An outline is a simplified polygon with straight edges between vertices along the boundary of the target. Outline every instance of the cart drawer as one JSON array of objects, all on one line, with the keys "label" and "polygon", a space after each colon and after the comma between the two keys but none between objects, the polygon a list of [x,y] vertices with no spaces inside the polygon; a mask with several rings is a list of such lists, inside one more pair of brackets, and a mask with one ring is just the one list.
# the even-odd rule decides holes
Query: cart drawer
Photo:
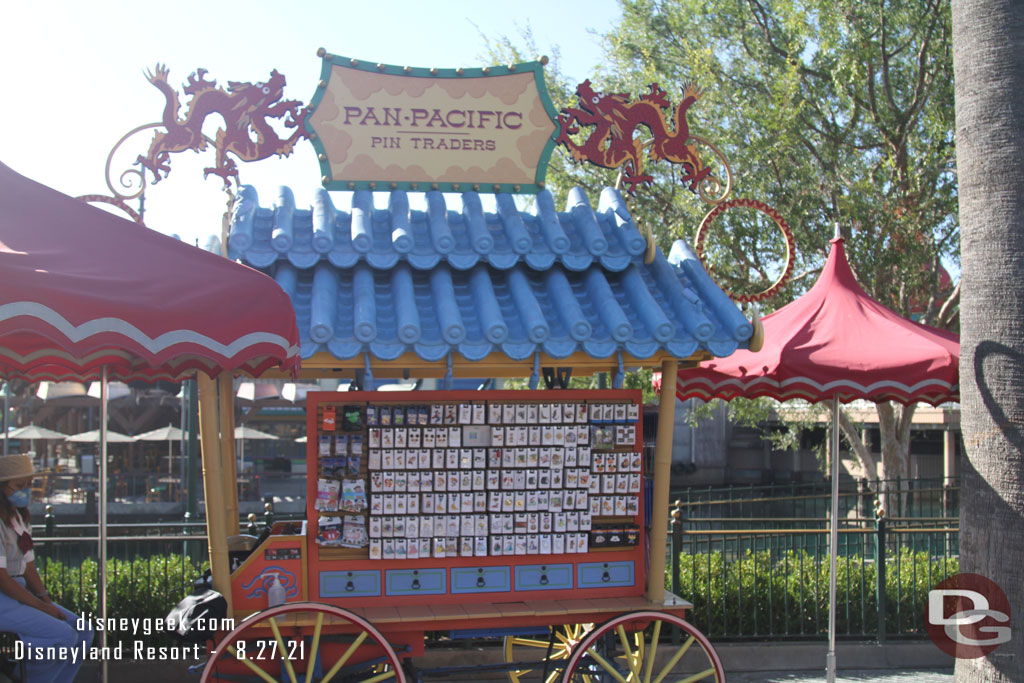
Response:
[{"label": "cart drawer", "polygon": [[491,567],[478,567],[456,568],[451,569],[451,593],[470,593],[507,592],[511,590],[510,582],[511,572],[508,566],[493,566]]},{"label": "cart drawer", "polygon": [[365,571],[326,571],[320,573],[320,596],[327,598],[367,597],[381,595],[381,574],[379,570],[367,570]]},{"label": "cart drawer", "polygon": [[427,568],[429,569],[387,570],[385,574],[385,595],[418,595],[443,594],[446,590],[446,570],[442,568]]},{"label": "cart drawer", "polygon": [[570,589],[573,587],[572,576],[572,564],[553,564],[551,565],[525,565],[516,567],[515,584],[516,591]]},{"label": "cart drawer", "polygon": [[608,562],[582,563],[577,566],[577,588],[617,587],[633,585],[635,580],[634,573],[634,561],[621,561],[619,562]]}]

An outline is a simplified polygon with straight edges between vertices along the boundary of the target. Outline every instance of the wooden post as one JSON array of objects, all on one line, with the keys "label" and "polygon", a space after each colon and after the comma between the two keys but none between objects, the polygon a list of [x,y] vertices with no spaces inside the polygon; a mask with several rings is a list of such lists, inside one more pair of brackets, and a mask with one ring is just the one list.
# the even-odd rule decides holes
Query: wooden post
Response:
[{"label": "wooden post", "polygon": [[218,414],[219,403],[216,382],[202,372],[197,372],[197,382],[199,398],[200,428],[207,527],[213,587],[225,597],[228,603],[227,618],[233,617],[232,599],[230,588],[230,567],[227,546],[227,526],[226,522],[224,492],[226,484],[222,464],[221,441],[218,432],[219,421]]},{"label": "wooden post", "polygon": [[234,427],[234,389],[233,378],[230,373],[222,372],[219,376],[217,382],[219,390],[219,418],[221,459],[223,466],[225,486],[222,492],[224,496],[224,511],[226,522],[227,535],[237,535],[239,530],[238,477],[235,452]]},{"label": "wooden post", "polygon": [[671,471],[671,462],[678,364],[676,359],[662,361],[662,382],[660,395],[653,478],[654,483],[653,492],[648,576],[647,599],[652,602],[663,601],[665,588],[664,584],[669,508],[669,482]]}]

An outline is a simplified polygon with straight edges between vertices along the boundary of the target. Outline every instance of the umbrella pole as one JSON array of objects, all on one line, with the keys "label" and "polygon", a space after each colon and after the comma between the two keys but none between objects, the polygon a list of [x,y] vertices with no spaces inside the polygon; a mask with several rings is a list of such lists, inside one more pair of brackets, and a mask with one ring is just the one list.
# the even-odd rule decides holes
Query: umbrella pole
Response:
[{"label": "umbrella pole", "polygon": [[831,476],[832,480],[831,501],[830,532],[829,619],[829,641],[826,665],[827,683],[834,683],[836,674],[836,657],[835,652],[836,630],[837,557],[838,547],[839,460],[839,430],[840,424],[839,405],[839,399],[838,395],[833,398],[832,414],[831,453]]},{"label": "umbrella pole", "polygon": [[[99,531],[98,598],[101,620],[106,624],[107,612],[106,570],[107,558],[107,483],[106,473],[107,465],[107,431],[108,409],[108,370],[104,365],[101,375],[101,405],[100,446],[98,474],[99,504]],[[104,657],[101,662],[101,683],[106,683],[108,679],[108,660]],[[107,630],[100,630],[100,643],[101,651],[106,651],[107,643]]]}]

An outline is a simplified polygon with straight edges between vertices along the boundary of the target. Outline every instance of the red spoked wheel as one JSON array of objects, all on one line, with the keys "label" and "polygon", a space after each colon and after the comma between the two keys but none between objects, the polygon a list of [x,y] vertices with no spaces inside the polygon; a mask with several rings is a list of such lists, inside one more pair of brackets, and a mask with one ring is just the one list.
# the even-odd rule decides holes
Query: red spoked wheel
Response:
[{"label": "red spoked wheel", "polygon": [[307,602],[280,605],[251,615],[217,643],[216,648],[210,652],[199,683],[257,681],[299,683],[376,683],[382,681],[407,682],[399,658],[384,636],[369,622],[354,613],[331,605]]},{"label": "red spoked wheel", "polygon": [[[725,683],[725,673],[718,655],[706,637],[681,617],[657,611],[639,611],[620,615],[594,628],[575,648],[566,666],[561,683],[694,683],[698,681]],[[671,636],[672,626],[680,629],[682,636],[680,644],[673,644]]]}]

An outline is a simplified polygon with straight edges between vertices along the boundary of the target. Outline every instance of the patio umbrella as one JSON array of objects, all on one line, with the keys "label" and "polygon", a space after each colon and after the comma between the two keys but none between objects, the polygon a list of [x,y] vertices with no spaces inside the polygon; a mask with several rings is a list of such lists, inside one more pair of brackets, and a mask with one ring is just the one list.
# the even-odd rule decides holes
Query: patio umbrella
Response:
[{"label": "patio umbrella", "polygon": [[[30,450],[35,454],[35,440],[61,440],[65,439],[67,435],[56,431],[34,425],[28,425],[15,429],[4,435],[0,435],[0,438],[9,439],[26,439],[30,441]],[[47,458],[44,453],[43,463],[44,469],[46,466]]]},{"label": "patio umbrella", "polygon": [[65,439],[68,435],[56,431],[34,425],[27,425],[15,429],[4,435],[0,435],[0,438],[21,439],[35,440],[38,439],[42,440],[49,439],[53,440],[60,439]]},{"label": "patio umbrella", "polygon": [[134,437],[136,441],[149,441],[153,442],[166,441],[168,444],[168,475],[172,474],[172,444],[175,442],[181,442],[184,436],[184,432],[180,429],[170,425],[141,434]]},{"label": "patio umbrella", "polygon": [[244,461],[244,443],[246,439],[257,440],[278,440],[279,437],[269,433],[260,431],[250,427],[243,425],[235,428],[234,432],[234,436],[239,445],[239,472],[243,471]]},{"label": "patio umbrella", "polygon": [[[100,443],[102,435],[101,430],[97,429],[68,436],[65,440],[75,443]],[[107,429],[105,433],[106,443],[131,443],[136,440],[134,437],[126,435]]]},{"label": "patio umbrella", "polygon": [[[131,443],[135,441],[134,437],[122,434],[108,429],[104,436],[99,428],[66,437],[66,441],[73,443],[90,443],[101,444],[101,450],[105,455],[106,451],[101,442],[105,435],[105,443]],[[103,468],[96,470],[102,474],[105,473],[105,469],[106,463],[103,463]],[[105,478],[101,478],[97,481],[105,481]]]},{"label": "patio umbrella", "polygon": [[[294,374],[299,364],[299,337],[290,299],[273,280],[256,271],[149,230],[35,182],[0,164],[0,279],[0,374],[4,379],[101,381],[100,481],[105,483],[108,380],[181,380],[202,372],[209,376],[239,370],[255,376],[275,365]],[[106,618],[106,485],[100,486],[99,537],[99,616]],[[101,646],[105,646],[106,631],[102,631]]]},{"label": "patio umbrella", "polygon": [[832,490],[830,536],[831,562],[828,673],[830,683],[835,677],[835,613],[839,452],[839,404],[859,399],[908,403],[923,402],[934,405],[959,399],[959,343],[957,334],[912,322],[875,301],[859,286],[845,256],[842,237],[836,236],[820,278],[806,294],[763,319],[765,342],[760,352],[740,350],[730,356],[703,363],[700,367],[679,372],[676,392],[679,400],[767,396],[782,401],[798,398],[812,402],[831,401],[833,423],[831,449]]}]

